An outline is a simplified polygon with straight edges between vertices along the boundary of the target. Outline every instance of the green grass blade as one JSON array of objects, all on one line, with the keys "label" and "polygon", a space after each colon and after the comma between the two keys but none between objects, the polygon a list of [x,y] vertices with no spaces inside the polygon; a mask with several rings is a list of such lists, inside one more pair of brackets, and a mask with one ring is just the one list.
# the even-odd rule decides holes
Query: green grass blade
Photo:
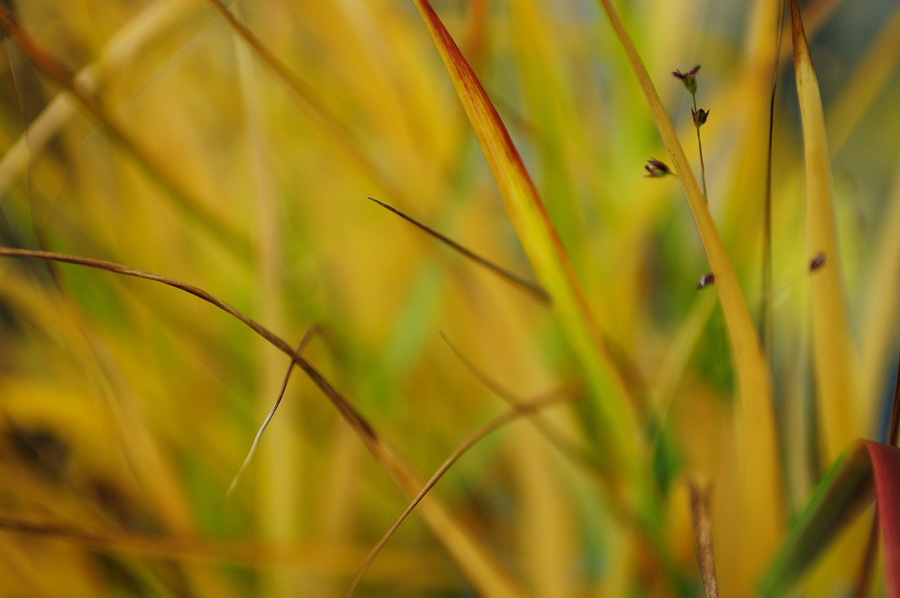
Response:
[{"label": "green grass blade", "polygon": [[803,575],[825,551],[829,544],[839,533],[871,500],[873,488],[872,465],[864,443],[858,442],[840,456],[818,485],[802,514],[797,519],[776,557],[760,583],[760,592],[765,596],[783,596]]}]

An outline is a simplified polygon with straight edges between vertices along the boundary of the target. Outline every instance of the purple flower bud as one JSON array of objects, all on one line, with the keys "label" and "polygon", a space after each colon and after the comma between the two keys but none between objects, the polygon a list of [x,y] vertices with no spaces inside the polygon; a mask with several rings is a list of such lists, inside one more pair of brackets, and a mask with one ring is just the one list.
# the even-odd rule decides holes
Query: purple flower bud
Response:
[{"label": "purple flower bud", "polygon": [[811,261],[809,267],[811,272],[812,272],[820,268],[824,265],[826,260],[826,256],[824,252],[819,252]]},{"label": "purple flower bud", "polygon": [[698,290],[707,286],[712,285],[715,281],[715,277],[714,273],[710,272],[700,277],[699,281],[695,289]]},{"label": "purple flower bud", "polygon": [[698,128],[707,122],[709,111],[701,109],[694,110],[692,107],[691,111],[694,124]]},{"label": "purple flower bud", "polygon": [[669,166],[663,162],[651,157],[645,166],[647,173],[646,177],[655,178],[660,178],[668,175],[673,174]]},{"label": "purple flower bud", "polygon": [[679,69],[673,72],[673,76],[681,80],[686,89],[693,95],[695,95],[697,91],[696,74],[700,70],[700,65],[698,65],[687,73],[681,73]]}]

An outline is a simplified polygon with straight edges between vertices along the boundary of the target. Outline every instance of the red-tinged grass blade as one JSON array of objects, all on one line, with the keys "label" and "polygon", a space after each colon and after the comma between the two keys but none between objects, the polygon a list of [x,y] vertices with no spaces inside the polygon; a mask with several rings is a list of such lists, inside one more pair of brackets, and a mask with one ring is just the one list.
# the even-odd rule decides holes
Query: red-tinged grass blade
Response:
[{"label": "red-tinged grass blade", "polygon": [[779,552],[760,583],[760,593],[765,596],[784,596],[825,551],[830,543],[871,501],[873,489],[873,467],[865,443],[858,442],[844,452],[819,483],[805,508],[792,527]]},{"label": "red-tinged grass blade", "polygon": [[211,202],[201,201],[185,188],[173,174],[164,170],[158,163],[123,127],[94,96],[87,92],[64,66],[42,48],[37,43],[26,31],[21,28],[8,9],[0,2],[0,24],[9,34],[11,39],[34,66],[45,75],[53,80],[74,97],[85,112],[90,115],[115,142],[130,155],[137,163],[167,194],[173,201],[174,205],[186,216],[197,223],[226,249],[240,259],[246,260],[252,255],[253,247],[245,232],[240,229],[229,219],[211,207]]},{"label": "red-tinged grass blade", "polygon": [[842,278],[832,193],[831,170],[825,132],[825,124],[819,89],[802,23],[797,0],[790,1],[795,74],[803,128],[806,177],[807,253],[812,256],[823,252],[827,258],[827,264],[813,274],[810,282],[813,352],[819,419],[822,425],[824,452],[824,462],[831,463],[853,439],[861,435],[856,404],[858,395],[857,358],[848,319],[848,308]]},{"label": "red-tinged grass blade", "polygon": [[761,567],[775,550],[783,525],[783,493],[773,408],[773,393],[771,377],[754,323],[726,250],[677,135],[638,52],[610,0],[598,0],[611,23],[643,90],[653,118],[664,142],[683,188],[699,232],[715,281],[726,324],[733,361],[736,369],[741,416],[738,432],[742,447],[747,515],[746,542],[746,562],[751,571]]},{"label": "red-tinged grass blade", "polygon": [[712,539],[712,520],[710,504],[711,487],[707,483],[689,482],[692,521],[694,531],[696,552],[701,575],[707,598],[719,598]]},{"label": "red-tinged grass blade", "polygon": [[884,546],[886,579],[887,584],[886,591],[888,598],[900,598],[900,449],[892,446],[866,441],[866,445],[874,473],[877,509]]},{"label": "red-tinged grass blade", "polygon": [[900,471],[900,449],[889,445],[868,441],[858,441],[844,452],[818,485],[806,508],[794,525],[780,551],[760,585],[760,592],[765,596],[783,596],[800,579],[826,550],[831,542],[871,501],[874,492],[877,508],[876,518],[884,541],[888,598],[900,598]]},{"label": "red-tinged grass blade", "polygon": [[350,598],[375,558],[400,526],[433,487],[456,461],[477,442],[499,428],[521,417],[536,415],[540,410],[568,401],[572,401],[571,397],[554,393],[548,397],[532,401],[519,403],[509,410],[497,416],[482,426],[463,441],[442,464],[391,527],[373,548],[360,566],[356,574],[343,595],[344,598]]},{"label": "red-tinged grass blade", "polygon": [[602,434],[618,470],[625,474],[636,489],[638,500],[646,504],[648,513],[654,510],[644,447],[633,409],[627,398],[623,383],[605,348],[599,328],[591,313],[570,261],[540,197],[505,127],[482,86],[430,4],[427,0],[412,0],[424,21],[460,99],[501,194],[520,241],[541,285],[550,295],[554,311],[588,380],[592,394],[599,406],[603,429]]},{"label": "red-tinged grass blade", "polygon": [[[0,247],[0,256],[28,258],[67,263],[84,266],[161,283],[194,295],[233,316],[293,360],[325,395],[380,465],[400,488],[412,498],[419,492],[422,485],[410,468],[381,438],[369,424],[341,394],[307,361],[277,335],[228,304],[196,286],[167,277],[111,262],[67,254],[36,250]],[[458,524],[435,499],[427,496],[420,505],[420,512],[430,529],[456,564],[461,574],[477,594],[491,598],[517,598],[525,595],[487,549],[469,532]]]},{"label": "red-tinged grass blade", "polygon": [[540,286],[517,275],[468,249],[427,225],[406,214],[400,210],[372,197],[367,198],[404,219],[461,254],[528,293],[535,298],[543,302],[549,301],[549,295]]}]

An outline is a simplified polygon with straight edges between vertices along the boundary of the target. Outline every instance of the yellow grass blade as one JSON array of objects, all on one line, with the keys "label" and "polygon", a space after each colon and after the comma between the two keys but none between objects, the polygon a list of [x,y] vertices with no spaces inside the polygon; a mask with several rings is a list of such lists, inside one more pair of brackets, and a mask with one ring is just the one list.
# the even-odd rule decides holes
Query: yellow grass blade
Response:
[{"label": "yellow grass blade", "polygon": [[648,499],[644,453],[634,412],[627,400],[623,386],[606,352],[599,329],[590,311],[570,261],[540,197],[505,127],[479,81],[427,0],[414,0],[449,74],[481,147],[527,256],[542,287],[550,294],[554,311],[586,374],[593,394],[600,408],[604,432],[616,463],[630,476],[642,499]]},{"label": "yellow grass blade", "polygon": [[623,47],[645,95],[651,112],[677,172],[699,231],[715,280],[715,284],[722,307],[737,377],[739,399],[742,419],[737,428],[743,451],[747,526],[744,540],[747,545],[746,559],[748,571],[758,571],[774,551],[783,527],[783,508],[782,485],[773,410],[771,378],[754,324],[729,257],[670,120],[638,53],[610,0],[599,0]]},{"label": "yellow grass blade", "polygon": [[790,0],[795,71],[803,128],[806,171],[807,253],[810,258],[824,251],[827,263],[813,274],[810,282],[813,353],[819,417],[823,431],[824,459],[827,464],[833,462],[853,439],[860,435],[857,412],[852,406],[857,395],[857,358],[848,321],[848,313],[839,252],[832,195],[831,172],[825,132],[825,124],[819,89],[796,0]]}]

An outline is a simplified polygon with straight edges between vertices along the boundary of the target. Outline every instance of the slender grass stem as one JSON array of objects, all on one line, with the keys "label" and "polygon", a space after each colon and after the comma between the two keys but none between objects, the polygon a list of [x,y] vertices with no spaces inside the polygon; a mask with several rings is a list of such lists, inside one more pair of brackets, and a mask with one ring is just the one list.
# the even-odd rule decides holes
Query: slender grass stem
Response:
[{"label": "slender grass stem", "polygon": [[[707,184],[705,174],[705,166],[702,147],[702,144],[699,126],[695,126],[697,137],[699,154],[701,165],[701,179],[704,199],[708,202]],[[696,94],[692,94],[693,107],[695,114],[698,109],[696,99]]]},{"label": "slender grass stem", "polygon": [[391,527],[373,548],[360,566],[341,598],[350,598],[356,589],[372,562],[403,522],[452,465],[467,451],[480,440],[497,429],[521,417],[530,417],[536,415],[540,410],[576,399],[567,395],[560,395],[554,390],[550,395],[536,400],[518,403],[494,418],[475,431],[458,446],[437,470]]}]

